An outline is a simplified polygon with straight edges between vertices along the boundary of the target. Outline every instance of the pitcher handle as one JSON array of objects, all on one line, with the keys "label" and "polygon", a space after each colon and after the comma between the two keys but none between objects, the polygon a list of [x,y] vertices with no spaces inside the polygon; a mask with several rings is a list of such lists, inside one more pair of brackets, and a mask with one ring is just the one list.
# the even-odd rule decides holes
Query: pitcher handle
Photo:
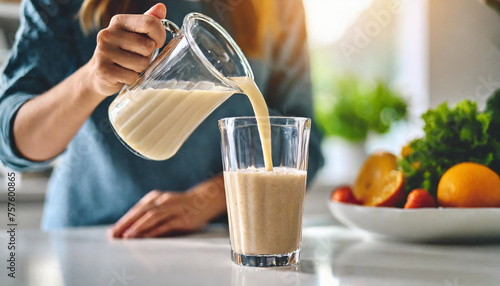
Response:
[{"label": "pitcher handle", "polygon": [[[178,34],[180,29],[175,23],[171,21],[166,19],[162,19],[161,22],[166,31],[171,33],[173,37],[176,37]],[[159,53],[159,49],[156,49],[153,53],[152,57],[150,62],[151,62],[157,57]]]},{"label": "pitcher handle", "polygon": [[[170,32],[174,38],[178,36],[180,28],[173,22],[169,20],[165,19],[162,19],[161,22],[166,31]],[[124,85],[123,87],[119,93],[120,94],[129,89],[131,89],[136,86],[137,82],[131,85],[132,86]],[[160,49],[156,49],[153,53],[151,58],[150,63],[151,64],[159,54]],[[144,70],[140,75],[141,78],[144,73]]]},{"label": "pitcher handle", "polygon": [[[180,29],[175,23],[171,21],[166,19],[162,19],[161,22],[166,31],[171,33],[173,37],[176,37],[178,34]],[[151,62],[157,57],[159,53],[159,49],[156,49],[153,53],[152,57],[150,62]]]},{"label": "pitcher handle", "polygon": [[170,32],[173,36],[174,37],[176,37],[178,34],[180,29],[175,23],[171,21],[166,19],[162,19],[161,21],[166,31]]}]

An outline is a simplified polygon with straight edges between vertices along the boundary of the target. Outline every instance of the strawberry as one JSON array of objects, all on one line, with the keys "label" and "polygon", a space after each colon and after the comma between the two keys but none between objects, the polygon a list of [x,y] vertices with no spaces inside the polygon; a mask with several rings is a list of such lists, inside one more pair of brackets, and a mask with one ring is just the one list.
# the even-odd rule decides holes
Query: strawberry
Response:
[{"label": "strawberry", "polygon": [[353,194],[353,191],[351,187],[347,186],[341,186],[332,191],[331,197],[332,201],[354,204],[360,205],[362,203],[358,200],[357,200]]},{"label": "strawberry", "polygon": [[404,207],[405,209],[420,208],[432,208],[437,207],[437,205],[435,199],[424,189],[415,189],[409,193],[408,198],[407,196],[407,201]]}]

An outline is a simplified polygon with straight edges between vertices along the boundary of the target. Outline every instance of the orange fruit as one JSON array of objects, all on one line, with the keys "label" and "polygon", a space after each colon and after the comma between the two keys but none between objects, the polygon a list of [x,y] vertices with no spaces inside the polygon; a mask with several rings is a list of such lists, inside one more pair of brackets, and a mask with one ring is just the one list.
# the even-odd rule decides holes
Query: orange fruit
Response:
[{"label": "orange fruit", "polygon": [[424,189],[415,189],[409,193],[408,198],[407,196],[407,201],[404,207],[405,209],[418,208],[432,208],[436,207],[436,202],[434,198]]},{"label": "orange fruit", "polygon": [[397,165],[397,157],[391,153],[383,152],[378,152],[369,156],[362,166],[355,181],[353,192],[354,196],[360,201],[364,201],[369,194],[371,186],[378,180],[388,173],[396,169]]},{"label": "orange fruit", "polygon": [[[409,143],[402,148],[401,153],[402,158],[405,158],[412,154],[413,150],[410,145]],[[418,161],[416,162],[414,162],[411,164],[412,168],[417,169],[421,168],[420,167],[420,162]]]},{"label": "orange fruit", "polygon": [[341,186],[343,187],[336,188],[332,193],[331,197],[332,201],[336,201],[345,203],[358,204],[359,206],[360,202],[354,197],[351,187],[347,186]]},{"label": "orange fruit", "polygon": [[401,156],[404,158],[410,155],[413,151],[410,145],[411,144],[408,144],[404,146],[401,151]]},{"label": "orange fruit", "polygon": [[465,162],[456,165],[447,170],[441,178],[438,187],[437,196],[439,205],[446,207],[500,207],[500,177],[487,166],[471,162]]},{"label": "orange fruit", "polygon": [[362,203],[366,206],[391,207],[395,207],[400,205],[404,199],[404,177],[402,172],[398,171],[391,171],[386,173],[380,178],[371,185]]}]

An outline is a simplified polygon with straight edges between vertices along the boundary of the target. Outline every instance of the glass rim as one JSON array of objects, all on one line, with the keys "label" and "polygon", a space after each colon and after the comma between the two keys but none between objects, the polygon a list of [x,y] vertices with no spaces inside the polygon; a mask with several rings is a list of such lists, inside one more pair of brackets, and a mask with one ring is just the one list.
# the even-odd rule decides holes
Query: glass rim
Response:
[{"label": "glass rim", "polygon": [[[273,119],[278,120],[282,119],[283,120],[292,120],[302,122],[311,122],[311,118],[303,117],[297,116],[299,117],[291,116],[267,116],[263,117],[249,116],[243,116],[241,117],[227,117],[219,119],[218,122],[220,128],[224,128],[223,127],[228,124],[225,124],[232,121],[233,122],[239,120],[255,120],[258,118],[268,118],[271,120]],[[272,121],[271,123],[270,121],[270,125],[273,125]],[[256,121],[255,124],[257,124]]]},{"label": "glass rim", "polygon": [[226,84],[237,90],[242,91],[235,83],[231,81],[211,64],[209,60],[205,56],[195,41],[192,33],[192,29],[196,21],[202,21],[209,24],[219,32],[224,38],[228,42],[229,46],[233,49],[240,60],[247,76],[254,80],[254,75],[249,63],[246,57],[234,40],[223,27],[211,18],[203,14],[194,12],[188,14],[184,19],[183,24],[187,40],[190,46],[201,61],[217,78]]}]

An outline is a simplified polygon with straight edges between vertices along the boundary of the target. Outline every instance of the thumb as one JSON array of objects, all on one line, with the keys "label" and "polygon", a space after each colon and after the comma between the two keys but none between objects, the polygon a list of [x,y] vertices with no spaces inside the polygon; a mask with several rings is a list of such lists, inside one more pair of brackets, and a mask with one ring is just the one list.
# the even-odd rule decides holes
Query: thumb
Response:
[{"label": "thumb", "polygon": [[145,12],[144,15],[151,15],[156,17],[160,19],[165,19],[167,12],[166,6],[164,4],[160,3],[158,3]]}]

